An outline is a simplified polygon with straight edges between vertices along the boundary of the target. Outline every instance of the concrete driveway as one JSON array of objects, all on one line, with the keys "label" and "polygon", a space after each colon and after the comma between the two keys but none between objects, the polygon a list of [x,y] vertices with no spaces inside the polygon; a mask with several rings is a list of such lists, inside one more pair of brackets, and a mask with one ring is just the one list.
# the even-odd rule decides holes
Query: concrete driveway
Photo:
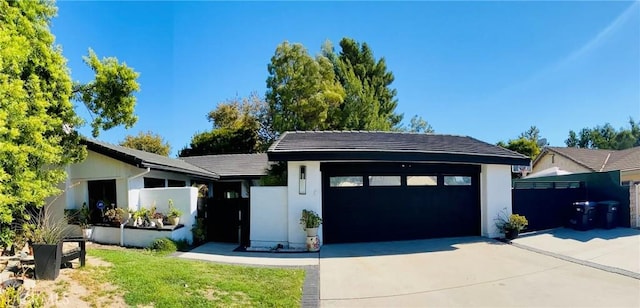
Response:
[{"label": "concrete driveway", "polygon": [[459,306],[470,307],[525,306],[640,307],[640,280],[563,260],[492,240],[477,237],[380,243],[324,245],[320,254],[320,293],[321,305],[325,307],[392,307]]},{"label": "concrete driveway", "polygon": [[607,230],[601,229],[595,229],[587,231],[579,231],[563,228],[559,228],[544,232],[523,236],[513,241],[519,247],[531,249],[576,262],[616,272],[640,279],[640,230],[627,228],[619,228]]}]

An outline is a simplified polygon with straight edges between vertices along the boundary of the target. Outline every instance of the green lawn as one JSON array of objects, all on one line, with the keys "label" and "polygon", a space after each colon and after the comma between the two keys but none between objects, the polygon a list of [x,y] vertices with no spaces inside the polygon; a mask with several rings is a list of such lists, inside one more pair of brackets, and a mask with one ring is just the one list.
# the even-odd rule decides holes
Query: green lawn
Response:
[{"label": "green lawn", "polygon": [[208,262],[178,259],[140,250],[112,250],[90,249],[88,255],[100,258],[114,265],[100,270],[88,268],[85,272],[97,281],[107,281],[118,288],[128,305],[152,305],[156,307],[227,307],[231,306],[300,307],[304,277],[304,269],[280,269],[217,264]]}]

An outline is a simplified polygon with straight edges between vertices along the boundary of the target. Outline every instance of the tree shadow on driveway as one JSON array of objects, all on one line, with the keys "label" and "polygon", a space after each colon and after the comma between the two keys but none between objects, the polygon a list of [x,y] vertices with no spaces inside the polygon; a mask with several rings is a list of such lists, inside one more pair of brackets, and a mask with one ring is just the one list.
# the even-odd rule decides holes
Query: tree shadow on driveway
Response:
[{"label": "tree shadow on driveway", "polygon": [[640,235],[640,230],[629,228],[600,229],[595,229],[584,231],[580,231],[567,228],[558,228],[555,229],[523,235],[525,237],[538,235],[542,233],[549,234],[556,238],[563,239],[569,239],[583,242],[587,242],[596,239],[611,240],[625,237],[638,236]]},{"label": "tree shadow on driveway", "polygon": [[356,243],[334,244],[329,244],[322,246],[320,253],[320,258],[333,258],[356,257],[378,256],[389,255],[398,255],[418,253],[439,252],[457,250],[456,245],[484,242],[492,244],[505,244],[491,239],[480,237],[459,237],[457,238],[447,238],[386,242]]}]

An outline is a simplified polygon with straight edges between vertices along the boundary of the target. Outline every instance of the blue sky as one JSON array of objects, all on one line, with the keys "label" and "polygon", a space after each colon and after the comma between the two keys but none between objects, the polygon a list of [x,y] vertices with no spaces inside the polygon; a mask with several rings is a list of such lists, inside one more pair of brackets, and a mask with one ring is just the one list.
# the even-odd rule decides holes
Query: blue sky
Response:
[{"label": "blue sky", "polygon": [[[405,123],[416,113],[427,120],[438,133],[466,135],[491,143],[516,137],[532,125],[536,125],[552,146],[563,146],[569,130],[611,123],[615,128],[628,127],[628,117],[640,120],[640,2],[290,2],[64,2],[58,2],[58,17],[53,20],[52,30],[66,57],[74,80],[87,81],[92,73],[81,61],[90,46],[100,56],[114,56],[141,73],[137,107],[138,123],[131,129],[118,128],[102,133],[99,139],[116,144],[127,135],[150,130],[163,136],[172,145],[172,157],[189,142],[194,133],[211,129],[204,115],[223,100],[256,92],[263,96],[266,90],[267,66],[278,44],[284,41],[302,43],[313,56],[318,53],[323,42],[329,40],[337,44],[342,37],[349,37],[369,44],[377,58],[384,57],[395,78],[392,87],[397,88],[398,112],[405,114]],[[77,106],[77,111],[88,120],[84,106]],[[91,130],[86,126],[80,131],[89,136]]]}]

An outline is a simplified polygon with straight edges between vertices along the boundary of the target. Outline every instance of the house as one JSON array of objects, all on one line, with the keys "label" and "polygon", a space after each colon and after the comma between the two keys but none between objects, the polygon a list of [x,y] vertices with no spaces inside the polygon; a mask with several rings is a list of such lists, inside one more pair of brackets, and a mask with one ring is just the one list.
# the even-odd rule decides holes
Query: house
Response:
[{"label": "house", "polygon": [[243,198],[249,198],[249,187],[259,185],[259,179],[266,174],[266,170],[270,164],[266,153],[257,153],[255,154],[232,154],[210,155],[183,157],[180,159],[190,164],[213,173],[219,176],[218,180],[214,186],[212,195],[216,199]]},{"label": "house", "polygon": [[605,172],[619,170],[621,173],[621,183],[640,183],[640,147],[636,147],[624,150],[612,150],[590,149],[566,147],[546,147],[534,161],[532,169],[532,174],[540,172],[544,170],[556,167],[561,170],[573,173]]},{"label": "house", "polygon": [[323,223],[319,231],[319,238],[324,243],[381,241],[464,236],[499,236],[494,221],[501,211],[511,212],[511,165],[529,165],[529,157],[470,137],[448,135],[387,132],[341,131],[311,131],[307,132],[285,132],[267,151],[269,161],[283,161],[287,162],[288,182],[287,187],[251,187],[251,247],[273,247],[279,244],[293,248],[304,247],[306,239],[299,222],[302,209],[312,210],[322,215]]},{"label": "house", "polygon": [[[65,167],[68,175],[66,182],[61,184],[62,194],[53,201],[52,206],[55,213],[62,213],[64,209],[78,209],[85,202],[92,213],[91,222],[97,226],[94,230],[94,239],[101,242],[134,246],[144,246],[154,238],[167,236],[177,239],[192,239],[190,228],[195,220],[197,201],[197,189],[191,186],[195,184],[209,184],[221,177],[215,173],[198,167],[181,160],[89,139],[83,139],[82,143],[87,146],[88,156],[84,161]],[[165,231],[169,233],[154,233],[159,231],[151,231],[141,234],[142,230],[125,230],[129,233],[136,232],[136,236],[127,236],[115,228],[97,227],[102,221],[102,214],[108,207],[117,207],[136,210],[142,207],[150,208],[154,204],[160,212],[168,212],[168,199],[172,199],[176,207],[184,213],[180,223],[185,227]]]},{"label": "house", "polygon": [[206,209],[207,236],[209,241],[235,243],[239,243],[244,246],[249,246],[250,219],[249,207],[250,197],[250,187],[260,186],[260,180],[265,174],[270,164],[266,153],[259,153],[255,154],[234,154],[212,155],[185,157],[181,158],[186,162],[211,172],[215,172],[220,177],[213,185]]}]

